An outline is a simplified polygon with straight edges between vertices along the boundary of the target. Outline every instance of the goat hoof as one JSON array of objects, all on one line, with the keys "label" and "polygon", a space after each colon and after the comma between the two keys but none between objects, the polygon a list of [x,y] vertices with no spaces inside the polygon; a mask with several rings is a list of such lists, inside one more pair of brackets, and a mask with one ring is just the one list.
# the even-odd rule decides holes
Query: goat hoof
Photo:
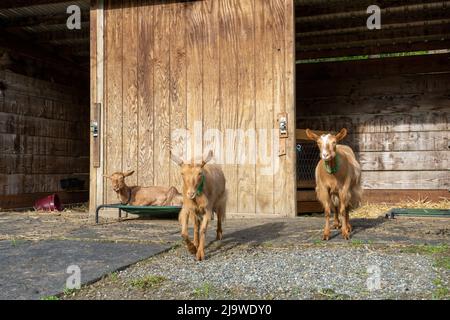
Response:
[{"label": "goat hoof", "polygon": [[330,239],[330,235],[329,234],[325,234],[324,232],[322,239],[325,241],[328,241]]},{"label": "goat hoof", "polygon": [[195,255],[197,252],[197,248],[196,246],[192,244],[188,244],[188,249],[190,253]]},{"label": "goat hoof", "polygon": [[204,252],[198,251],[196,255],[196,257],[197,261],[201,261],[205,259],[205,255]]},{"label": "goat hoof", "polygon": [[217,232],[216,240],[222,240],[223,238],[223,236],[222,232]]},{"label": "goat hoof", "polygon": [[350,240],[350,233],[346,232],[344,233],[342,233],[343,238],[346,240]]},{"label": "goat hoof", "polygon": [[333,227],[335,229],[339,229],[343,226],[340,224],[334,224]]}]

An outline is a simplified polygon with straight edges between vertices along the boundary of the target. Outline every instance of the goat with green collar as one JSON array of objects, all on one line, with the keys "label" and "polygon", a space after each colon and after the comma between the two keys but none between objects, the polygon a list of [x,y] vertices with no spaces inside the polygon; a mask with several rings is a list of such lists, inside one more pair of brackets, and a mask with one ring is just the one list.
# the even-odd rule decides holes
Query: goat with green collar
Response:
[{"label": "goat with green collar", "polygon": [[[318,164],[315,171],[317,199],[323,204],[326,220],[323,236],[323,240],[329,240],[330,236],[330,228],[329,224],[331,209],[334,213],[334,228],[341,228],[342,236],[348,241],[352,228],[349,219],[349,210],[356,207],[360,204],[362,192],[361,185],[361,168],[351,148],[345,145],[336,144],[347,136],[347,131],[344,127],[337,135],[329,134],[324,134],[320,136],[308,129],[306,131],[308,138],[317,142],[320,152],[321,159]],[[342,224],[339,218],[339,214],[343,222]]]},{"label": "goat with green collar", "polygon": [[[193,161],[190,163],[185,163],[182,159],[171,153],[172,160],[180,166],[183,180],[183,204],[182,209],[179,215],[179,219],[181,226],[181,233],[190,253],[195,254],[198,261],[204,260],[205,256],[204,250],[206,233],[208,225],[212,218],[214,212],[217,214],[217,224],[216,239],[221,240],[223,235],[222,230],[222,223],[225,218],[227,197],[225,176],[220,166],[207,163],[212,159],[213,155],[211,150],[203,161],[197,164]],[[189,217],[194,221],[194,235],[193,242],[189,239],[188,228]]]}]

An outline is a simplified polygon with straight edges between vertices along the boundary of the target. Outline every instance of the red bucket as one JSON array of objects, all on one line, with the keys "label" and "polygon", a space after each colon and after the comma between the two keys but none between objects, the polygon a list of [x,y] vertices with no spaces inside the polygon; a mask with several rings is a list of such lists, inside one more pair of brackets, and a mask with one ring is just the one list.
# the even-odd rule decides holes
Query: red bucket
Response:
[{"label": "red bucket", "polygon": [[40,199],[36,201],[34,206],[35,210],[40,211],[38,210],[47,211],[62,211],[63,209],[59,198],[57,194],[53,194],[46,197]]}]

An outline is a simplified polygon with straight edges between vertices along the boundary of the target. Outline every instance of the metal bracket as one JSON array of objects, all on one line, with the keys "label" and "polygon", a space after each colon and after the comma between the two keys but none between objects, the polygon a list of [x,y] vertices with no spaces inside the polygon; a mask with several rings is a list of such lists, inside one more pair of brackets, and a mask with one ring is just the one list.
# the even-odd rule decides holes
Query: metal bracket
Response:
[{"label": "metal bracket", "polygon": [[93,118],[92,117],[91,124],[92,142],[92,160],[94,168],[99,168],[100,166],[100,133],[101,127],[100,129],[101,121],[101,104],[99,103],[95,103],[93,107],[94,109],[92,114]]},{"label": "metal bracket", "polygon": [[277,119],[279,131],[279,156],[285,156],[286,154],[286,141],[289,135],[288,134],[288,114],[286,113],[279,113]]},{"label": "metal bracket", "polygon": [[91,124],[91,132],[94,138],[97,138],[98,136],[98,122],[96,121],[92,121]]}]

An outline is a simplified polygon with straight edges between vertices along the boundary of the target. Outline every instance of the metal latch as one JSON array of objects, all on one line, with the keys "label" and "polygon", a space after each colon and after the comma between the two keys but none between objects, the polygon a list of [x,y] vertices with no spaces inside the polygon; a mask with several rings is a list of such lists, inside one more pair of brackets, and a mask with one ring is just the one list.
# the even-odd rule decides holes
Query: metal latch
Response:
[{"label": "metal latch", "polygon": [[279,130],[279,148],[278,152],[279,156],[285,156],[286,154],[286,141],[288,137],[288,114],[286,113],[279,113],[277,119]]},{"label": "metal latch", "polygon": [[279,122],[280,138],[287,138],[288,136],[287,120],[287,116],[283,115],[280,115]]},{"label": "metal latch", "polygon": [[287,117],[287,113],[280,113],[278,116],[278,126],[280,130],[280,138],[288,138],[288,126]]},{"label": "metal latch", "polygon": [[92,121],[91,124],[91,132],[93,135],[93,137],[98,137],[99,132],[98,129],[98,122],[96,121]]}]

